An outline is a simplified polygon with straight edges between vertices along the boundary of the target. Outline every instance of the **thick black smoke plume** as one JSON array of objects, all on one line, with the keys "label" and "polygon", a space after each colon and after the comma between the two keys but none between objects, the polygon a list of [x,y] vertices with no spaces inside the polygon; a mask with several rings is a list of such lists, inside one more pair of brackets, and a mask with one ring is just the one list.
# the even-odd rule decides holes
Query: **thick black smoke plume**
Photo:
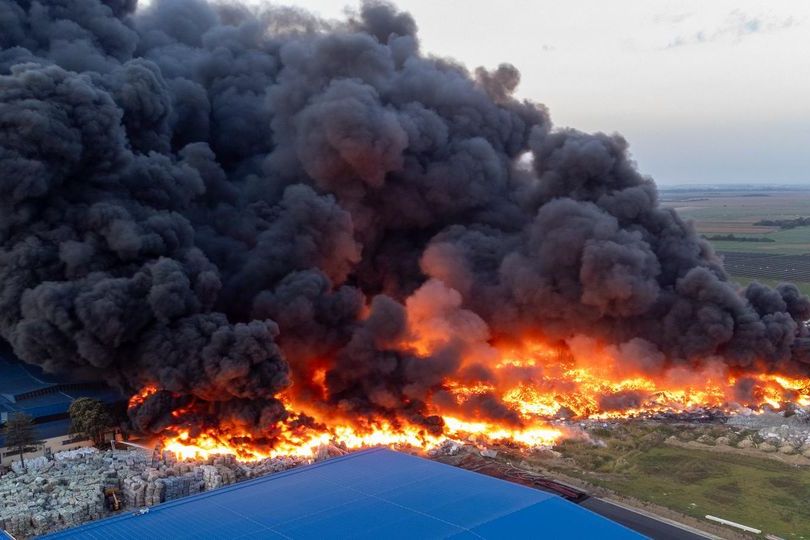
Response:
[{"label": "thick black smoke plume", "polygon": [[[621,136],[552,129],[545,107],[513,98],[520,72],[508,64],[472,73],[458,63],[421,54],[412,16],[381,3],[367,3],[345,22],[327,23],[299,10],[210,4],[202,0],[158,0],[136,12],[136,0],[0,0],[0,331],[24,360],[52,370],[91,373],[132,391],[149,382],[163,388],[136,419],[141,428],[157,427],[170,408],[192,400],[255,429],[269,426],[285,413],[274,397],[293,381],[307,386],[312,369],[326,368],[327,401],[355,414],[373,411],[436,425],[422,416],[424,400],[439,392],[446,375],[486,378],[486,365],[460,375],[469,340],[542,333],[552,340],[583,333],[608,342],[646,348],[670,365],[720,357],[736,369],[810,370],[793,352],[810,314],[810,301],[793,286],[751,286],[739,293],[708,244],[672,211],[659,206],[654,182],[637,172]],[[456,336],[428,358],[398,347],[409,332],[405,301],[424,286],[435,292]],[[475,399],[482,410],[508,418],[509,412],[485,396]]]}]

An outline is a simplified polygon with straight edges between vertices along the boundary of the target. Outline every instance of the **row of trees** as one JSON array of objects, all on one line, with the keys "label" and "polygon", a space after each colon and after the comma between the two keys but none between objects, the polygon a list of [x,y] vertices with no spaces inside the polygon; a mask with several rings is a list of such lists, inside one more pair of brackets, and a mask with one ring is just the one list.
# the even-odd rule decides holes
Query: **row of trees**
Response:
[{"label": "row of trees", "polygon": [[[114,427],[114,414],[100,401],[89,398],[79,398],[72,402],[68,410],[71,423],[70,433],[79,436],[88,438],[97,446],[103,445],[106,434]],[[37,438],[33,417],[24,413],[17,413],[10,416],[2,431],[5,437],[5,446],[19,455],[22,466],[27,470],[24,460],[24,453],[44,443]]]},{"label": "row of trees", "polygon": [[704,238],[711,241],[727,241],[750,242],[759,242],[772,243],[776,241],[773,238],[765,237],[737,236],[732,233],[728,234],[722,235],[719,234],[713,235],[708,236],[704,235]]},{"label": "row of trees", "polygon": [[810,217],[800,217],[792,219],[764,219],[756,222],[752,225],[759,226],[777,226],[784,230],[806,226],[810,226]]}]

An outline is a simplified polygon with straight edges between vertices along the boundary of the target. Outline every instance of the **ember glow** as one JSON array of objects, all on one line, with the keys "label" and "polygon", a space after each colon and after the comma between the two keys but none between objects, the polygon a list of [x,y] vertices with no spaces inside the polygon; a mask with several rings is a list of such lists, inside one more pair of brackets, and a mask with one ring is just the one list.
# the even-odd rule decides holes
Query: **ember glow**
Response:
[{"label": "ember glow", "polygon": [[159,391],[159,387],[152,385],[148,385],[144,387],[138,392],[129,398],[128,404],[128,408],[131,409],[135,408],[143,404],[145,400]]},{"label": "ember glow", "polygon": [[[234,428],[220,427],[192,434],[196,427],[182,423],[192,409],[178,409],[171,415],[179,421],[165,430],[164,447],[182,459],[206,458],[215,454],[232,454],[243,460],[254,460],[282,455],[313,457],[323,445],[334,445],[347,450],[378,446],[426,450],[449,438],[487,445],[502,443],[528,448],[553,445],[566,437],[573,429],[560,419],[574,420],[595,419],[610,420],[694,411],[699,408],[721,409],[730,412],[747,406],[755,413],[765,406],[778,409],[790,404],[810,406],[810,380],[772,374],[736,376],[727,372],[719,365],[698,370],[672,369],[656,377],[631,371],[614,356],[615,350],[590,344],[587,356],[582,357],[534,339],[520,345],[493,346],[498,356],[492,381],[467,384],[451,378],[444,385],[444,391],[453,398],[446,413],[437,399],[428,404],[428,412],[441,418],[437,431],[401,419],[394,422],[384,418],[349,418],[324,403],[298,401],[295,385],[281,397],[293,420],[277,423],[268,434],[272,443],[256,442],[256,435]],[[494,396],[500,404],[515,415],[500,421],[464,416],[464,404],[477,396]],[[136,406],[158,389],[149,385],[131,399],[131,406]],[[321,368],[314,370],[310,386],[323,385],[325,373]],[[301,416],[314,419],[308,426],[299,422]],[[420,341],[421,352],[429,355],[429,347]]]}]

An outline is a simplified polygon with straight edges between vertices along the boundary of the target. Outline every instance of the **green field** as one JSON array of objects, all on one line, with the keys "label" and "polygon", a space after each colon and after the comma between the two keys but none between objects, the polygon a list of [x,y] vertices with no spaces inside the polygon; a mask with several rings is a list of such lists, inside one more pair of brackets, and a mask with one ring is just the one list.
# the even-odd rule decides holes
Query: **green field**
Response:
[{"label": "green field", "polygon": [[716,251],[728,251],[793,255],[810,254],[810,227],[798,227],[793,229],[783,230],[776,230],[772,232],[758,233],[734,234],[738,237],[765,238],[774,240],[774,242],[756,242],[722,241],[710,240]]},{"label": "green field", "polygon": [[674,192],[661,190],[661,204],[676,209],[681,216],[696,222],[701,232],[734,232],[766,232],[776,228],[755,226],[752,224],[763,219],[789,219],[808,215],[810,211],[810,190],[783,192],[772,192],[754,193],[746,191],[720,190],[703,191],[699,190]]},{"label": "green field", "polygon": [[[779,191],[736,189],[680,189],[661,192],[662,205],[675,209],[684,218],[692,221],[698,232],[708,238],[715,250],[725,257],[725,269],[734,280],[744,286],[754,280],[772,286],[782,282],[794,282],[805,294],[810,294],[810,227],[799,227],[791,229],[781,229],[776,226],[765,226],[755,225],[761,220],[782,220],[810,216],[810,190]],[[740,241],[714,240],[710,237],[729,235],[740,238],[767,239],[771,241]]]},{"label": "green field", "polygon": [[732,234],[738,237],[767,238],[774,242],[711,241],[717,251],[726,251],[793,255],[810,253],[810,226],[783,230],[778,227],[755,225],[761,220],[791,219],[810,215],[810,190],[785,192],[780,191],[764,192],[717,190],[661,191],[661,204],[676,210],[680,216],[693,222],[699,233],[707,236]]},{"label": "green field", "polygon": [[555,449],[571,462],[571,466],[556,466],[557,470],[620,494],[659,505],[701,519],[708,514],[739,522],[785,538],[807,539],[810,535],[810,470],[763,458],[667,445],[663,441],[673,428],[665,426],[634,429],[621,435],[605,434],[606,446],[602,447],[583,441],[566,441]]}]

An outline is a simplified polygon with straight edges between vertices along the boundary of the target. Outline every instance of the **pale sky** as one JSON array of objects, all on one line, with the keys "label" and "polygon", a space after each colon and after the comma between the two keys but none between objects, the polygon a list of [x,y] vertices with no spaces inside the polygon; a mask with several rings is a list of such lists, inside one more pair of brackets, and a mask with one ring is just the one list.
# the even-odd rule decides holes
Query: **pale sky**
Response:
[{"label": "pale sky", "polygon": [[[775,183],[810,184],[810,0],[680,0],[534,0],[400,0],[394,3],[415,17],[424,51],[454,58],[472,68],[510,62],[522,71],[518,95],[548,105],[555,125],[622,133],[630,142],[632,152],[643,173],[652,175],[660,184],[693,183]],[[344,6],[357,7],[358,3],[339,0],[290,0],[273,3],[300,6],[328,18],[342,18]]]}]

